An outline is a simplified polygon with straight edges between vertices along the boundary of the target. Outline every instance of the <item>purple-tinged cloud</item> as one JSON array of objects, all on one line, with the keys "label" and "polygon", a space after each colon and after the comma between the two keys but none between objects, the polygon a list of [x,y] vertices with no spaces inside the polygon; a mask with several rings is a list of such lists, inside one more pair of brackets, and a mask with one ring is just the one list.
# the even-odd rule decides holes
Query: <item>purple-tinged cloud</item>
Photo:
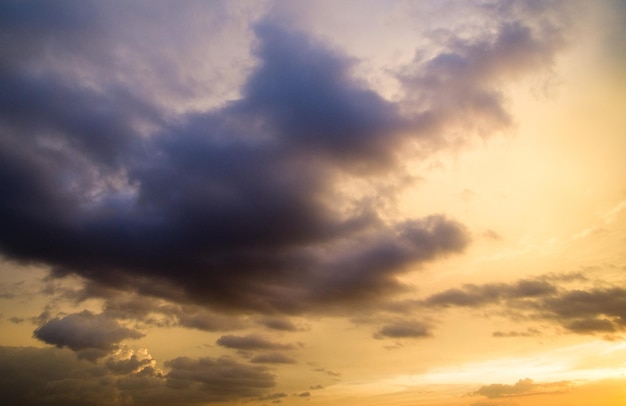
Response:
[{"label": "purple-tinged cloud", "polygon": [[[403,98],[389,101],[354,75],[356,61],[347,53],[285,23],[271,13],[248,27],[249,41],[239,44],[255,59],[234,93],[238,95],[209,108],[180,111],[161,99],[178,100],[187,92],[195,99],[196,71],[174,63],[140,27],[155,27],[136,13],[115,13],[117,6],[88,2],[80,7],[69,2],[53,6],[14,1],[0,10],[0,89],[0,219],[0,253],[10,260],[48,265],[56,276],[78,274],[96,285],[223,311],[275,315],[314,313],[336,314],[376,306],[404,288],[398,276],[429,261],[462,252],[471,240],[466,227],[441,213],[419,218],[392,219],[375,197],[381,194],[376,179],[405,179],[404,160],[429,151],[459,147],[478,133],[485,137],[511,122],[501,88],[505,82],[549,67],[562,44],[560,27],[550,24],[553,11],[523,7],[482,10],[494,18],[493,29],[468,37],[449,33],[405,67],[399,77]],[[177,317],[179,324],[206,330],[222,329],[209,315],[198,312],[192,317]],[[217,33],[209,30],[205,36],[164,18],[162,30],[208,41]],[[345,181],[367,185],[356,195],[343,191]],[[171,10],[178,15],[195,15],[196,3]],[[203,14],[218,21],[220,12],[207,5]],[[153,80],[142,81],[139,68],[144,66]],[[172,83],[169,93],[158,83]],[[190,42],[190,50],[207,48]]]}]

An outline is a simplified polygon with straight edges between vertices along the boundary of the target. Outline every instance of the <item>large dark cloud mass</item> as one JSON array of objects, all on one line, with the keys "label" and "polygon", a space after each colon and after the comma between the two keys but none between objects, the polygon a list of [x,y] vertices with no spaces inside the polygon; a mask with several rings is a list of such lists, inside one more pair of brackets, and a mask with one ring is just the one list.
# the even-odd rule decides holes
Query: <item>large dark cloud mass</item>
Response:
[{"label": "large dark cloud mass", "polygon": [[[139,32],[129,38],[117,37],[115,27],[125,27],[124,13],[104,13],[103,3],[81,2],[37,3],[8,1],[0,9],[0,220],[0,252],[12,260],[49,265],[57,275],[77,274],[98,285],[223,309],[267,313],[332,312],[351,304],[371,304],[402,287],[395,276],[409,268],[445,255],[463,251],[470,239],[464,226],[439,213],[420,219],[389,220],[370,198],[378,192],[374,186],[356,196],[342,189],[346,182],[391,175],[400,169],[402,154],[422,145],[444,147],[460,144],[447,130],[466,125],[468,137],[477,132],[482,135],[509,122],[499,87],[502,81],[548,64],[561,43],[559,32],[532,7],[493,8],[503,23],[473,39],[447,36],[434,56],[416,59],[398,76],[405,90],[405,105],[387,100],[354,77],[352,58],[268,17],[253,25],[252,52],[257,64],[241,86],[239,99],[208,110],[180,113],[167,108],[166,93],[148,94],[136,71],[145,64],[164,81],[173,80],[179,97],[184,67],[173,73],[171,59],[159,59]],[[185,323],[207,329],[213,328],[199,317]],[[120,20],[107,29],[105,17],[116,14]]]}]

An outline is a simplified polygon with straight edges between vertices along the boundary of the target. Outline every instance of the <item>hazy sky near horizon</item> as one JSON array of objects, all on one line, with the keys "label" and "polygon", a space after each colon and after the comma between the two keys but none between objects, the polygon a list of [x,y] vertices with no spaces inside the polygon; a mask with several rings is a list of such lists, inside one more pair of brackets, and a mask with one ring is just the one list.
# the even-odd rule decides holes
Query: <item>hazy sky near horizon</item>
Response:
[{"label": "hazy sky near horizon", "polygon": [[26,405],[298,405],[434,405],[495,406],[620,404],[626,402],[626,117],[626,4],[617,0],[591,1],[315,1],[129,1],[4,1],[0,8],[0,392],[8,403]]}]

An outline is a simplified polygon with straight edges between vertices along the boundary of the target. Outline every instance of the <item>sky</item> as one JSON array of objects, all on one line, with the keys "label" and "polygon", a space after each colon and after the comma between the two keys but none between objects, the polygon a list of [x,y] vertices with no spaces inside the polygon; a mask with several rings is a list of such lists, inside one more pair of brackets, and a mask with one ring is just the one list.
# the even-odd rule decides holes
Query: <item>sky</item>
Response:
[{"label": "sky", "polygon": [[622,405],[626,403],[626,86],[626,4],[620,0],[332,1],[26,1],[6,0],[0,7],[0,394],[9,405],[325,405],[542,406]]}]

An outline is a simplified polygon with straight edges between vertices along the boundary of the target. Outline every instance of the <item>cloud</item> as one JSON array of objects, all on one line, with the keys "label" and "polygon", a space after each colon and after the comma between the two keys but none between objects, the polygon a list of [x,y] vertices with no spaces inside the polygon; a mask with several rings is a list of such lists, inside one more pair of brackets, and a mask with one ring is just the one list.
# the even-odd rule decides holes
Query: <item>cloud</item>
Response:
[{"label": "cloud", "polygon": [[286,397],[288,397],[288,395],[286,393],[282,392],[276,392],[278,393],[274,393],[267,395],[265,395],[259,398],[258,400],[274,400]]},{"label": "cloud", "polygon": [[373,337],[380,339],[387,338],[394,338],[398,339],[409,338],[423,338],[431,335],[427,325],[423,323],[412,321],[400,321],[383,326]]},{"label": "cloud", "polygon": [[284,331],[288,331],[292,332],[301,330],[301,327],[296,326],[291,320],[284,318],[265,318],[261,320],[260,319],[260,323],[269,329],[273,330]]},{"label": "cloud", "polygon": [[87,284],[84,288],[70,296],[81,300],[91,297],[98,297],[105,300],[103,313],[112,318],[119,319],[130,319],[136,321],[140,321],[149,325],[166,326],[178,326],[207,331],[227,331],[241,328],[246,324],[239,317],[217,313],[205,307],[191,304],[182,304],[151,297],[142,296],[114,289],[100,289],[92,284]]},{"label": "cloud", "polygon": [[219,338],[216,342],[219,345],[228,348],[240,350],[288,350],[298,348],[293,344],[288,344],[278,343],[267,340],[261,336],[255,335],[238,336],[234,335],[226,335]]},{"label": "cloud", "polygon": [[502,236],[500,235],[496,232],[490,229],[487,229],[481,233],[482,234],[480,235],[486,239],[494,241],[498,241],[502,240]]},{"label": "cloud", "polygon": [[335,377],[341,376],[341,373],[336,371],[325,369],[326,368],[316,367],[318,368],[314,368],[313,371],[320,372],[324,373],[330,376]]},{"label": "cloud", "polygon": [[[381,283],[386,292],[398,287],[393,277],[403,266],[462,250],[468,240],[463,226],[438,216],[402,224],[384,224],[373,211],[356,210],[354,214],[340,214],[320,198],[332,192],[329,175],[359,168],[374,171],[391,167],[402,121],[394,105],[349,78],[349,58],[327,49],[300,32],[287,32],[268,21],[256,26],[257,44],[254,51],[261,62],[242,87],[243,98],[220,109],[182,117],[179,124],[166,124],[153,106],[129,92],[106,89],[99,91],[54,77],[28,77],[7,66],[4,82],[12,89],[11,111],[3,119],[10,130],[3,132],[3,202],[0,214],[14,220],[3,229],[2,251],[13,259],[44,261],[57,269],[57,274],[76,273],[102,284],[163,297],[181,288],[191,300],[220,307],[241,308],[258,311],[299,311],[331,301],[332,297],[308,289],[309,285],[323,289],[335,282],[336,269],[353,260],[350,280],[344,277],[341,296],[363,301]],[[160,129],[146,139],[137,130],[137,121],[148,122]],[[342,259],[337,246],[340,241],[352,241],[348,249],[356,252]],[[329,259],[309,249],[311,245],[331,251]],[[378,265],[359,273],[360,260]],[[55,100],[68,100],[62,107],[49,108]],[[157,290],[155,280],[172,287]],[[355,250],[365,242],[366,250]],[[21,149],[9,147],[19,142]]]},{"label": "cloud", "polygon": [[89,359],[98,358],[105,355],[124,339],[135,339],[143,337],[142,333],[123,326],[102,314],[94,314],[86,310],[80,313],[71,314],[62,318],[57,317],[50,320],[34,331],[34,336],[47,343],[60,347],[67,347],[78,352],[78,355]]},{"label": "cloud", "polygon": [[563,325],[570,330],[579,333],[602,332],[609,332],[626,329],[626,289],[619,287],[611,287],[609,288],[594,288],[587,290],[573,290],[564,292],[560,295],[547,298],[542,304],[546,312],[546,316],[562,321]]},{"label": "cloud", "polygon": [[542,335],[540,330],[533,328],[529,328],[525,331],[510,331],[506,332],[498,331],[493,332],[492,335],[494,337],[529,337]]},{"label": "cloud", "polygon": [[[593,283],[574,274],[556,275],[549,274],[533,280],[527,279],[508,284],[496,283],[478,285],[470,284],[436,293],[420,301],[397,305],[398,309],[405,309],[410,307],[447,308],[453,307],[482,308],[488,306],[505,309],[505,313],[518,317],[523,316],[529,319],[547,320],[558,324],[570,332],[580,334],[600,334],[613,333],[626,330],[626,289],[620,286],[595,287]],[[537,335],[538,331],[534,329],[528,329],[526,333],[514,332],[507,333],[497,332],[493,336],[501,337]],[[591,285],[575,289],[562,288],[567,284],[576,282]]]},{"label": "cloud", "polygon": [[127,348],[118,351],[106,360],[105,365],[109,371],[116,375],[143,374],[151,374],[155,367],[156,363],[146,350],[140,351],[133,351]]},{"label": "cloud", "polygon": [[45,401],[51,405],[98,405],[108,402],[113,404],[116,400],[118,392],[113,382],[99,379],[102,374],[99,366],[87,361],[78,359],[71,351],[54,348],[10,347],[0,347],[0,391],[3,395],[3,401],[10,404],[18,404],[28,406],[40,405]]},{"label": "cloud", "polygon": [[529,395],[543,393],[552,393],[570,390],[572,384],[568,381],[564,381],[545,383],[535,383],[532,379],[526,378],[527,379],[522,379],[512,385],[502,384],[492,384],[483,386],[476,391],[470,393],[470,396],[476,396],[480,395],[492,399],[513,396]]},{"label": "cloud", "polygon": [[[472,8],[497,23],[475,35],[433,34],[428,52],[420,52],[399,74],[402,100],[387,100],[354,75],[356,59],[269,14],[262,18],[253,10],[241,18],[225,4],[203,9],[195,2],[157,15],[158,25],[141,17],[142,4],[131,13],[120,13],[116,6],[89,2],[81,7],[65,2],[60,9],[39,8],[28,2],[13,2],[0,13],[0,48],[8,50],[0,65],[0,83],[7,97],[0,97],[0,180],[1,254],[14,261],[48,265],[57,277],[75,274],[104,287],[221,311],[288,315],[308,313],[336,314],[375,305],[405,288],[398,276],[428,261],[463,252],[471,238],[465,226],[439,212],[422,218],[392,219],[374,198],[380,195],[376,180],[386,178],[401,184],[407,175],[402,161],[414,152],[457,147],[465,142],[454,137],[486,136],[511,123],[501,88],[504,82],[548,67],[561,46],[560,31],[546,15],[557,11],[519,6]],[[220,80],[195,68],[193,54],[205,55],[205,41],[232,33],[233,52],[251,65],[241,64],[248,75]],[[179,325],[213,331],[225,328],[210,315],[199,312],[175,315]],[[196,89],[207,90],[224,82],[235,88],[227,99],[201,105]],[[224,35],[184,21],[198,14],[218,23],[232,17],[237,24],[219,23]],[[351,182],[366,185],[354,194],[343,186]],[[176,110],[186,97],[196,108]],[[234,26],[250,27],[233,34]],[[196,77],[206,77],[207,83],[199,84]]]},{"label": "cloud", "polygon": [[171,369],[167,375],[167,383],[168,387],[180,390],[182,403],[186,401],[188,396],[192,399],[192,395],[186,395],[187,390],[201,392],[205,401],[215,401],[237,399],[243,397],[252,397],[261,395],[265,390],[274,386],[275,384],[273,375],[269,374],[263,367],[241,364],[228,358],[201,358],[196,360],[185,357],[181,357],[166,362],[165,366]]},{"label": "cloud", "polygon": [[519,406],[519,403],[508,399],[506,400],[501,400],[495,401],[491,400],[474,402],[469,406]]},{"label": "cloud", "polygon": [[170,371],[166,374],[154,368],[154,362],[147,352],[136,352],[126,349],[117,352],[100,364],[79,359],[69,350],[56,348],[0,347],[0,388],[4,401],[25,406],[46,404],[53,405],[114,405],[131,403],[137,405],[196,405],[210,402],[231,401],[270,396],[264,392],[275,385],[274,378],[264,367],[243,364],[227,358],[176,358],[165,363]]},{"label": "cloud", "polygon": [[494,284],[474,285],[470,284],[466,285],[461,289],[451,289],[432,295],[425,300],[426,306],[439,306],[443,307],[456,306],[475,307],[495,303],[505,299],[529,298],[549,295],[557,291],[557,287],[548,281],[538,280],[521,280],[514,284]]},{"label": "cloud", "polygon": [[273,353],[262,354],[255,356],[250,360],[252,363],[267,364],[294,364],[298,362],[296,360],[282,353],[276,352],[271,352]]},{"label": "cloud", "polygon": [[[440,146],[442,142],[455,142],[465,144],[468,139],[467,133],[482,137],[510,126],[513,121],[505,106],[505,98],[501,84],[506,81],[516,79],[528,72],[552,66],[554,56],[564,45],[563,27],[555,24],[552,12],[561,13],[561,21],[566,21],[566,14],[563,7],[551,2],[551,7],[535,7],[527,2],[494,2],[464,9],[466,13],[471,13],[482,26],[479,30],[464,31],[440,27],[431,32],[431,39],[441,50],[435,53],[417,52],[413,62],[407,66],[400,76],[408,101],[412,101],[415,108],[422,111],[420,118],[424,131],[439,133],[439,136],[425,140]],[[463,135],[459,137],[448,130],[463,127]],[[449,11],[458,11],[456,4]]]}]

